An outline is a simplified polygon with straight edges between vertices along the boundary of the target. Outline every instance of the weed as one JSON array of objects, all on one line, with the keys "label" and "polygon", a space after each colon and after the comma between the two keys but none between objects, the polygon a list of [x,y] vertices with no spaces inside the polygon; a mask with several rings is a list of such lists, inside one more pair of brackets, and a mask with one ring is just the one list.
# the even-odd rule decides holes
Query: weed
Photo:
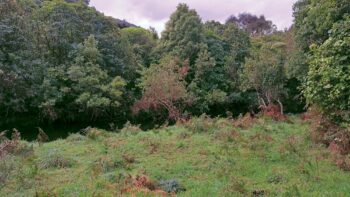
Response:
[{"label": "weed", "polygon": [[9,155],[7,155],[0,159],[0,188],[4,186],[6,182],[11,176],[16,168],[17,164],[14,157]]},{"label": "weed", "polygon": [[88,138],[87,137],[78,133],[74,134],[70,134],[67,138],[66,140],[71,142],[75,142],[84,141]]},{"label": "weed", "polygon": [[25,158],[30,157],[34,155],[34,149],[33,144],[29,144],[28,142],[22,141],[18,143],[16,147],[15,146],[11,153],[17,156],[20,156]]},{"label": "weed", "polygon": [[50,149],[40,157],[38,163],[39,167],[43,169],[56,168],[67,168],[72,167],[75,163],[75,161],[70,158],[63,156],[59,150],[55,149]]},{"label": "weed", "polygon": [[85,136],[89,138],[89,139],[96,140],[100,137],[104,135],[104,132],[103,131],[96,128],[86,127],[88,128],[83,129],[83,131],[82,131],[85,135]]},{"label": "weed", "polygon": [[187,129],[195,133],[204,133],[211,132],[215,126],[215,123],[213,119],[212,119],[208,116],[204,114],[197,118],[193,118],[186,123],[185,126]]},{"label": "weed", "polygon": [[142,130],[140,129],[140,125],[135,125],[131,124],[128,120],[128,122],[123,125],[125,126],[121,129],[121,133],[128,135],[127,134],[135,135],[141,132]]},{"label": "weed", "polygon": [[254,123],[255,125],[256,121],[255,117],[254,117],[249,113],[247,113],[247,114],[238,118],[233,121],[233,125],[236,127],[237,127],[245,129],[250,128]]},{"label": "weed", "polygon": [[237,193],[245,195],[248,194],[248,190],[246,188],[246,182],[241,179],[234,177],[232,178],[231,178],[229,183],[226,188],[225,186],[224,193]]},{"label": "weed", "polygon": [[94,172],[94,174],[106,173],[110,172],[119,167],[124,167],[124,163],[122,160],[118,160],[110,157],[108,156],[103,156],[101,157],[92,163],[92,168]]},{"label": "weed", "polygon": [[282,175],[278,174],[273,174],[267,177],[267,182],[270,183],[277,184],[282,183],[284,179]]}]

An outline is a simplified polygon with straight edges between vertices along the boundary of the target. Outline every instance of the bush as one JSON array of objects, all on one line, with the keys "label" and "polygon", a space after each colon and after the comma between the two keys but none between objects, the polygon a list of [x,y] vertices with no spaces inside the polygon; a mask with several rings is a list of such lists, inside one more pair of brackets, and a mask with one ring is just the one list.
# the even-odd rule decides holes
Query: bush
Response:
[{"label": "bush", "polygon": [[83,130],[83,132],[87,138],[88,137],[90,139],[95,140],[102,136],[104,133],[103,131],[96,128],[87,127],[87,128]]},{"label": "bush", "polygon": [[16,162],[13,156],[11,156],[7,155],[0,159],[0,188],[4,186],[6,182],[10,177],[11,176],[13,171],[15,170]]},{"label": "bush", "polygon": [[82,135],[78,133],[76,134],[71,134],[67,137],[67,141],[74,142],[83,141],[87,139],[87,137]]},{"label": "bush", "polygon": [[198,117],[193,118],[186,123],[185,126],[186,128],[192,132],[197,133],[202,133],[211,132],[215,126],[215,121],[208,116],[204,114]]},{"label": "bush", "polygon": [[94,173],[106,173],[110,172],[115,169],[119,167],[124,167],[124,162],[122,159],[118,160],[107,156],[103,156],[101,157],[92,163],[92,169]]},{"label": "bush", "polygon": [[140,128],[140,125],[134,125],[132,124],[128,121],[121,130],[121,133],[126,134],[130,134],[135,135],[142,131]]},{"label": "bush", "polygon": [[44,169],[53,168],[67,168],[72,167],[75,163],[75,161],[62,155],[57,149],[51,149],[44,153],[39,160],[38,164],[40,168]]},{"label": "bush", "polygon": [[18,156],[25,157],[29,157],[34,155],[34,150],[33,145],[27,142],[23,141],[22,141],[18,143],[16,147],[15,146],[11,153]]}]

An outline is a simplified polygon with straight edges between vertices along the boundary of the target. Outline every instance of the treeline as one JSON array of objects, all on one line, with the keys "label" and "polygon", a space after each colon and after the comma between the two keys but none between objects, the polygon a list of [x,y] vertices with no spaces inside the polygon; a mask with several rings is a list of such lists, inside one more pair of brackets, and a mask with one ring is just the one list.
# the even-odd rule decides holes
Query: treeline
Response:
[{"label": "treeline", "polygon": [[203,22],[197,12],[184,4],[179,4],[176,10],[171,16],[160,38],[154,28],[146,29],[134,27],[121,28],[116,19],[105,16],[88,5],[89,1],[39,0],[2,0],[0,4],[0,113],[1,119],[21,116],[34,117],[44,122],[80,122],[89,121],[124,122],[128,120],[139,124],[150,123],[158,124],[168,119],[175,120],[205,113],[214,116],[230,116],[249,112],[254,113],[273,105],[279,106],[280,111],[295,113],[305,110],[305,97],[308,104],[317,106],[328,113],[336,114],[344,119],[349,115],[350,95],[349,60],[349,3],[345,0],[341,1],[325,0],[321,3],[311,0],[303,0],[296,3],[294,8],[295,25],[286,31],[278,31],[271,21],[246,13],[235,16],[230,16],[225,24],[214,21]]}]

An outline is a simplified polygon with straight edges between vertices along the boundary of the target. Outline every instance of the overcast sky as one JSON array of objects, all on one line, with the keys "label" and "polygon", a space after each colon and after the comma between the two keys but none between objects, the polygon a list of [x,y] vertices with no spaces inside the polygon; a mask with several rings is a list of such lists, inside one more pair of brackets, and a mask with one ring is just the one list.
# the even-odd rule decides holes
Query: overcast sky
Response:
[{"label": "overcast sky", "polygon": [[283,29],[291,25],[293,20],[292,13],[292,5],[298,0],[91,0],[90,4],[100,11],[106,14],[106,15],[121,19],[124,19],[134,24],[146,28],[155,27],[159,33],[164,29],[165,24],[172,12],[174,12],[178,3],[186,3],[193,9],[197,10],[203,21],[212,20],[223,22],[232,14],[236,15],[243,12],[248,12],[257,15],[265,15],[267,19],[272,20],[277,25],[278,29]]}]

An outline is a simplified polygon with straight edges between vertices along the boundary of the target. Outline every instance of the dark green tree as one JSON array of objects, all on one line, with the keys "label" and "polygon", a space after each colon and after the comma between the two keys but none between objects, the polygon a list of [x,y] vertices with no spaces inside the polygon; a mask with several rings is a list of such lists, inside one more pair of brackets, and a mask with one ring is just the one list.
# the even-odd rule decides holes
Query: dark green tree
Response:
[{"label": "dark green tree", "polygon": [[189,59],[192,66],[193,62],[194,63],[200,48],[200,45],[203,41],[202,28],[202,24],[201,19],[195,10],[191,10],[186,4],[179,4],[176,11],[170,16],[170,20],[166,24],[166,29],[162,33],[160,48],[160,52],[171,53],[174,55],[179,57],[184,60]]},{"label": "dark green tree", "polygon": [[338,118],[342,121],[350,121],[350,54],[349,50],[350,44],[350,16],[346,15],[342,21],[335,23],[330,31],[330,37],[320,46],[312,45],[312,56],[306,82],[304,85],[304,93],[309,103],[317,106],[330,117],[334,118]]}]

